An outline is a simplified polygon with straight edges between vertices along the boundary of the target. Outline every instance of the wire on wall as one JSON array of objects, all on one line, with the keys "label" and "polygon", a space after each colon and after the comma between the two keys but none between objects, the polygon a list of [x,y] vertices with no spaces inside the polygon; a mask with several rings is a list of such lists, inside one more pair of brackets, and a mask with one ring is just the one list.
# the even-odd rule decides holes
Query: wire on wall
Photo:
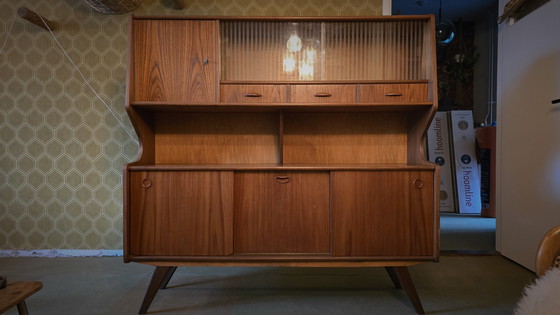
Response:
[{"label": "wire on wall", "polygon": [[43,18],[39,15],[38,15],[50,33],[54,40],[67,58],[71,63],[75,69],[81,76],[85,83],[103,104],[112,115],[119,123],[125,131],[136,144],[139,145],[139,143],[134,135],[130,133],[129,129],[127,129],[122,120],[118,117],[114,111],[102,98],[95,90],[91,85],[84,75],[79,69],[67,52],[59,42],[49,26]]},{"label": "wire on wall", "polygon": [[13,18],[7,33],[6,34],[6,38],[5,36],[4,42],[1,48],[0,49],[0,54],[2,54],[6,45],[8,38],[8,37],[11,32],[13,25],[15,21],[15,18]]}]

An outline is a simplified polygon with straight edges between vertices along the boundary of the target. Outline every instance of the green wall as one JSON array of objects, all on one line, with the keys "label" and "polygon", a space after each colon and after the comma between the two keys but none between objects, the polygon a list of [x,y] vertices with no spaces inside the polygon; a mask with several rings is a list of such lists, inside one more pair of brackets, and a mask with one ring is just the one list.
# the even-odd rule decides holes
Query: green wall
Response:
[{"label": "green wall", "polygon": [[[124,110],[127,49],[127,15],[106,15],[93,10],[82,1],[56,0],[30,0],[22,1],[0,0],[0,250],[80,249],[85,250],[107,249],[117,250],[122,248],[122,165],[134,160],[138,150],[137,139]],[[187,0],[184,10],[174,10],[169,6],[170,0],[145,0],[133,14],[312,16],[327,16],[382,15],[382,0]],[[59,46],[50,33],[17,17],[16,11],[21,5],[35,11],[56,24],[54,35],[63,49]],[[63,48],[76,65],[76,68],[64,54]]]}]

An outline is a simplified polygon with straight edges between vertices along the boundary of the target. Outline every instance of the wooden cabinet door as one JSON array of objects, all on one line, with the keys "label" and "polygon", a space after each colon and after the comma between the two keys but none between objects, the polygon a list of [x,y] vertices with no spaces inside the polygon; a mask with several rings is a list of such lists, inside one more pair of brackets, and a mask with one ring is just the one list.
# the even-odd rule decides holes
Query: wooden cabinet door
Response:
[{"label": "wooden cabinet door", "polygon": [[431,256],[436,255],[438,217],[434,205],[434,171],[336,171],[331,174],[333,229],[333,256]]},{"label": "wooden cabinet door", "polygon": [[224,171],[151,171],[149,172],[130,172],[129,183],[129,225],[130,247],[132,255],[150,255],[171,256],[194,255],[228,255],[232,253],[233,247],[232,239],[233,173]]},{"label": "wooden cabinet door", "polygon": [[237,172],[235,176],[234,227],[234,250],[236,254],[251,253],[330,253],[329,196],[329,181],[328,172]]},{"label": "wooden cabinet door", "polygon": [[131,73],[133,84],[131,93],[133,101],[146,101],[192,103],[218,102],[218,72],[219,66],[218,59],[218,27],[217,21],[191,20],[146,20],[138,19],[133,22],[132,40],[133,39]]}]

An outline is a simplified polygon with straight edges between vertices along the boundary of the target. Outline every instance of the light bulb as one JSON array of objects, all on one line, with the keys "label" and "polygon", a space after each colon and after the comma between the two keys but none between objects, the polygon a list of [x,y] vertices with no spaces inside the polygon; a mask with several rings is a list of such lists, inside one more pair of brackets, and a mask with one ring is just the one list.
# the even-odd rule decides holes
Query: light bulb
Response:
[{"label": "light bulb", "polygon": [[316,51],[314,49],[310,48],[306,48],[305,53],[306,59],[307,57],[307,62],[310,64],[314,64],[315,61],[314,61],[316,53]]},{"label": "light bulb", "polygon": [[285,57],[283,60],[283,70],[286,72],[291,72],[295,70],[296,66],[296,62],[294,58],[290,56],[289,57]]},{"label": "light bulb", "polygon": [[288,51],[293,52],[297,52],[301,50],[302,46],[302,42],[299,36],[294,31],[290,37],[287,42],[287,47]]},{"label": "light bulb", "polygon": [[309,79],[307,80],[313,79],[313,76],[314,68],[312,65],[305,63],[304,63],[300,66],[299,71],[300,79]]}]

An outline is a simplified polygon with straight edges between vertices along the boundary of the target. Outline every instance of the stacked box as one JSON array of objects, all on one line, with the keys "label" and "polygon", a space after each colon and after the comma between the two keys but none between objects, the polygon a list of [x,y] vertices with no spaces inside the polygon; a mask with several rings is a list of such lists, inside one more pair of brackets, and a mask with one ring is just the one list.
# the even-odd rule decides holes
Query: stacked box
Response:
[{"label": "stacked box", "polygon": [[472,111],[468,110],[450,111],[450,118],[452,134],[453,151],[455,166],[455,173],[457,193],[457,203],[459,213],[473,213],[480,214],[481,210],[480,181],[476,154],[475,131],[473,122]]},{"label": "stacked box", "polygon": [[448,118],[449,112],[436,112],[435,116],[428,130],[427,136],[428,154],[428,160],[439,165],[440,169],[440,212],[456,212],[456,195],[454,181],[453,161],[449,138],[449,120]]}]

